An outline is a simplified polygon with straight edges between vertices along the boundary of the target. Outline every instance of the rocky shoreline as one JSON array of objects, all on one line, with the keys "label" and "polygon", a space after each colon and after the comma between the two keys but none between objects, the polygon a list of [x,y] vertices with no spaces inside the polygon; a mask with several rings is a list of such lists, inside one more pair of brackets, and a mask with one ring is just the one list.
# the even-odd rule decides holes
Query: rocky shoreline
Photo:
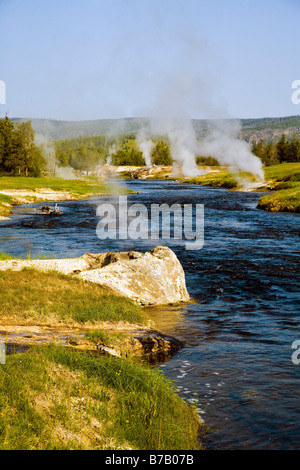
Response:
[{"label": "rocky shoreline", "polygon": [[[144,327],[131,325],[113,326],[112,324],[87,326],[78,325],[74,326],[36,323],[32,324],[24,322],[20,323],[12,321],[0,322],[0,342],[6,344],[6,351],[7,355],[19,352],[23,352],[34,346],[51,344],[62,345],[70,349],[82,351],[88,351],[96,354],[120,357],[135,357],[150,363],[157,363],[164,362],[178,352],[185,345],[179,340],[171,336],[165,334],[151,327]],[[120,333],[124,334],[125,338],[121,345],[108,344],[102,341],[94,342],[88,339],[85,334],[90,331],[98,330],[102,332],[111,333]]]},{"label": "rocky shoreline", "polygon": [[138,252],[108,252],[96,254],[88,253],[78,258],[61,259],[22,260],[16,259],[0,261],[0,270],[20,270],[24,268],[32,268],[44,271],[54,270],[67,275],[71,275],[84,281],[100,284],[116,294],[125,296],[142,305],[160,305],[173,304],[179,302],[188,302],[190,298],[186,288],[184,271],[175,253],[169,248],[165,246],[156,246],[152,251],[144,253]]},{"label": "rocky shoreline", "polygon": [[[31,268],[45,272],[56,271],[62,274],[80,279],[84,282],[99,284],[110,292],[119,295],[128,297],[135,302],[143,306],[158,306],[180,304],[188,302],[190,298],[186,288],[184,271],[176,255],[170,248],[163,246],[158,246],[149,252],[144,253],[136,252],[113,252],[94,254],[88,253],[78,258],[68,259],[56,259],[28,260],[12,259],[0,261],[0,271],[10,270],[19,271],[25,268]],[[149,326],[145,327],[129,324],[122,324],[104,323],[83,326],[79,324],[68,325],[64,324],[42,323],[6,318],[2,318],[0,322],[0,340],[10,345],[10,350],[18,350],[38,344],[56,343],[81,350],[87,350],[117,356],[131,355],[140,357],[152,362],[163,361],[177,352],[183,345],[179,340]],[[86,338],[85,332],[96,329],[100,331],[126,333],[126,340],[118,347],[100,342],[96,343]]]}]

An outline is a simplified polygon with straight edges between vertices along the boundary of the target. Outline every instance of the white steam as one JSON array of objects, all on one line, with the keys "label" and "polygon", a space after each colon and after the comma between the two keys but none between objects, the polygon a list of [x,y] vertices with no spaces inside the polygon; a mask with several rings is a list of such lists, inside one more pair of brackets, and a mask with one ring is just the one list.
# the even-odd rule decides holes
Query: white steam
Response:
[{"label": "white steam", "polygon": [[[183,174],[187,176],[193,176],[205,172],[196,166],[196,155],[215,157],[220,164],[228,166],[230,172],[239,170],[249,172],[259,179],[264,180],[263,166],[261,160],[252,154],[249,144],[238,137],[240,129],[240,123],[229,116],[225,102],[217,93],[219,86],[219,73],[214,73],[210,70],[212,62],[209,48],[189,38],[182,50],[183,52],[178,61],[178,66],[171,75],[163,78],[156,105],[150,113],[151,132],[155,135],[164,135],[168,137],[171,149],[171,154],[176,166],[181,166]],[[190,114],[192,110],[197,117],[205,118],[210,125],[206,137],[201,139],[197,137]],[[199,64],[199,60],[203,65],[200,70],[195,71],[194,64]]]},{"label": "white steam", "polygon": [[148,166],[152,166],[151,157],[152,152],[154,145],[153,141],[149,138],[147,137],[146,132],[146,131],[142,129],[142,130],[138,132],[137,137],[137,144],[138,148],[142,153],[147,167]]},{"label": "white steam", "polygon": [[166,136],[170,143],[170,149],[172,158],[175,162],[175,168],[180,166],[184,175],[189,176],[195,176],[200,173],[195,162],[196,140],[195,132],[194,131],[191,120],[185,118],[181,118],[164,117],[166,118],[154,119],[152,121],[152,128],[155,133]]},{"label": "white steam", "polygon": [[107,155],[106,165],[111,165],[112,160],[112,156],[116,151],[116,144],[115,146],[114,142],[108,150],[108,157]]},{"label": "white steam", "polygon": [[198,152],[203,156],[211,156],[217,159],[220,164],[228,166],[230,171],[243,171],[251,173],[258,179],[262,181],[264,180],[263,166],[261,160],[252,153],[250,148],[250,144],[238,138],[238,133],[240,129],[240,125],[238,121],[225,121],[216,121],[213,123],[208,135],[204,140],[198,143]]},{"label": "white steam", "polygon": [[40,134],[35,134],[35,139],[34,137],[35,145],[40,149],[45,160],[46,160],[48,172],[49,172],[50,176],[55,176],[60,177],[66,179],[74,179],[77,177],[74,173],[74,169],[70,166],[66,167],[60,167],[56,159],[56,153],[54,144],[52,140],[48,136],[38,133]]}]

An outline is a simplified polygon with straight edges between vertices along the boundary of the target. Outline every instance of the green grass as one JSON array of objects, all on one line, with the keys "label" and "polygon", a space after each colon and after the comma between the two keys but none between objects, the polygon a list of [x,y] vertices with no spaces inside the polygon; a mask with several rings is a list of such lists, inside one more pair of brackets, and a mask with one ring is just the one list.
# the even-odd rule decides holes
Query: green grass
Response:
[{"label": "green grass", "polygon": [[300,163],[283,163],[285,164],[276,165],[265,168],[265,172],[266,180],[272,180],[271,186],[274,192],[261,198],[258,202],[257,208],[272,212],[291,212],[300,213]]},{"label": "green grass", "polygon": [[[79,195],[96,194],[101,193],[108,194],[112,192],[114,188],[110,185],[98,181],[97,177],[89,177],[82,179],[68,179],[44,177],[39,178],[27,177],[6,177],[2,176],[0,179],[0,190],[7,190],[11,189],[22,190],[30,190],[35,191],[43,188],[47,188],[56,191],[65,191],[75,195]],[[118,188],[121,192],[124,188]]]},{"label": "green grass", "polygon": [[0,194],[0,216],[8,216],[11,212],[11,203],[12,205],[14,201],[12,197],[2,194]]},{"label": "green grass", "polygon": [[[259,201],[257,207],[267,211],[271,211],[300,212],[300,163],[282,163],[284,164],[275,165],[264,168],[265,180],[269,182],[269,187],[273,190],[272,194],[262,197]],[[216,187],[223,187],[228,189],[237,190],[243,188],[242,181],[255,181],[252,174],[244,172],[239,172],[233,175],[228,171],[223,171],[216,173],[209,173],[205,175],[200,175],[194,178],[175,178],[185,183],[205,185]]]},{"label": "green grass", "polygon": [[200,428],[196,410],[178,397],[171,382],[167,381],[157,369],[151,369],[146,366],[123,359],[92,355],[86,352],[71,351],[54,345],[33,348],[25,353],[7,356],[6,364],[0,365],[0,450],[79,450],[108,449],[195,450],[199,449],[198,435]]},{"label": "green grass", "polygon": [[291,212],[300,213],[300,183],[294,185],[294,187],[288,189],[284,189],[277,191],[273,194],[265,196],[260,199],[258,203],[257,208],[265,210],[271,212]]},{"label": "green grass", "polygon": [[230,172],[226,171],[221,171],[223,172],[204,174],[206,175],[200,175],[196,177],[192,178],[185,178],[183,181],[190,184],[198,184],[203,186],[222,187],[229,189],[236,189],[238,186],[238,182],[236,178]]},{"label": "green grass", "polygon": [[16,259],[10,255],[6,253],[1,250],[0,253],[0,261],[9,260]]},{"label": "green grass", "polygon": [[25,269],[21,271],[0,271],[0,294],[1,300],[0,319],[5,316],[14,316],[24,319],[62,321],[67,322],[71,320],[82,323],[89,322],[99,322],[109,321],[114,322],[123,321],[131,323],[137,323],[142,322],[141,307],[135,304],[129,299],[108,293],[103,287],[54,272],[41,272],[30,269]]},{"label": "green grass", "polygon": [[[0,365],[0,450],[107,449],[162,449],[186,450],[199,449],[198,434],[201,428],[195,407],[189,405],[177,395],[175,385],[164,377],[160,371],[128,356],[122,357],[111,357],[87,351],[53,345],[33,346],[26,352],[8,355],[5,364]],[[45,273],[30,269],[19,271],[0,271],[0,321],[4,326],[8,320],[18,324],[45,322],[54,328],[79,322],[86,325],[86,338],[95,343],[102,342],[106,344],[122,345],[131,340],[128,332],[118,331],[119,322],[142,325],[148,322],[142,315],[142,308],[129,299],[110,294],[104,288],[53,271]],[[114,331],[100,331],[102,321]],[[12,258],[2,253],[0,259]]]},{"label": "green grass", "polygon": [[275,180],[282,180],[286,178],[290,178],[291,176],[300,172],[300,163],[281,163],[283,164],[279,164],[270,166],[264,168],[265,175],[265,179],[268,180],[270,179]]},{"label": "green grass", "polygon": [[[86,177],[82,179],[70,179],[43,177],[39,178],[27,177],[12,177],[2,176],[0,179],[0,190],[26,190],[35,192],[44,189],[49,189],[55,191],[60,191],[65,192],[77,199],[87,198],[98,195],[127,193],[132,191],[116,185],[109,185],[104,182],[99,181],[97,177]],[[5,216],[9,215],[11,211],[11,206],[20,203],[18,196],[9,196],[0,194],[0,215]],[[31,196],[27,198],[30,203],[41,202],[41,198]]]}]

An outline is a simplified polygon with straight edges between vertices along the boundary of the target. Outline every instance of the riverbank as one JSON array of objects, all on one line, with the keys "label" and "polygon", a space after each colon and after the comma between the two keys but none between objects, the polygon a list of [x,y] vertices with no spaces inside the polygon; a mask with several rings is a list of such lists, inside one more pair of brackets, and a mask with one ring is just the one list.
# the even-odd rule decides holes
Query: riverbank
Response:
[{"label": "riverbank", "polygon": [[195,177],[187,177],[182,174],[180,168],[175,171],[172,167],[146,167],[136,168],[124,167],[123,172],[120,167],[117,170],[119,174],[126,178],[151,179],[162,179],[175,180],[181,183],[192,184],[198,184],[202,186],[221,187],[231,190],[244,191],[253,191],[270,192],[270,194],[262,197],[259,201],[257,207],[264,210],[272,212],[300,212],[300,163],[282,163],[284,164],[275,165],[264,168],[265,178],[265,182],[256,181],[250,173],[240,171],[235,173],[230,172],[227,167],[215,166],[217,167],[198,167],[200,173]]},{"label": "riverbank", "polygon": [[[16,353],[6,356],[6,364],[0,365],[0,427],[2,434],[0,449],[200,449],[198,438],[201,427],[196,408],[187,404],[177,395],[175,386],[165,379],[161,373],[149,365],[164,356],[164,360],[175,352],[182,344],[156,330],[149,317],[145,315],[142,307],[128,298],[116,295],[105,287],[54,271],[43,272],[39,270],[26,267],[20,270],[4,270],[0,272],[1,309],[0,316],[0,344],[6,343],[7,351]],[[19,262],[1,254],[2,261]]]},{"label": "riverbank", "polygon": [[72,179],[54,178],[42,177],[44,178],[6,177],[1,176],[0,179],[0,220],[5,220],[11,212],[13,206],[21,204],[45,202],[52,202],[72,200],[87,199],[93,197],[111,194],[122,194],[131,192],[125,188],[114,185],[109,185],[103,180],[93,177],[86,177],[82,179],[76,178]]}]

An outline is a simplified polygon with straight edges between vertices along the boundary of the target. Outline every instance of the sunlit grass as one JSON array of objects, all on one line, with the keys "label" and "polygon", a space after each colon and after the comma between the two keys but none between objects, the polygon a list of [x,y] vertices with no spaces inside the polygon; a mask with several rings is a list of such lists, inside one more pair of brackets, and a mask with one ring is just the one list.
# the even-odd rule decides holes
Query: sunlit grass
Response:
[{"label": "sunlit grass", "polygon": [[300,163],[285,163],[283,164],[266,167],[265,172],[266,178],[267,180],[271,179],[272,181],[271,188],[272,186],[274,192],[261,198],[258,203],[257,208],[272,212],[300,212]]},{"label": "sunlit grass", "polygon": [[[12,177],[2,176],[0,179],[0,190],[24,190],[36,192],[42,189],[46,189],[63,192],[77,199],[88,198],[93,196],[111,194],[120,194],[132,192],[126,188],[115,185],[107,184],[96,177],[87,177],[80,179],[76,178],[72,179],[55,178],[43,177],[39,178],[27,177]],[[0,193],[0,215],[7,216],[11,211],[11,205],[19,204],[18,195],[5,195]],[[28,197],[28,202],[40,201],[42,197],[36,198],[33,196]]]},{"label": "sunlit grass", "polygon": [[270,212],[300,212],[300,183],[295,183],[294,186],[287,189],[283,189],[275,192],[269,195],[262,197],[259,201],[257,206],[259,209],[263,209]]},{"label": "sunlit grass", "polygon": [[159,371],[124,359],[101,356],[93,356],[88,353],[68,350],[54,345],[45,347],[36,347],[25,353],[8,356],[5,365],[0,365],[0,450],[8,450],[100,449],[144,449],[191,450],[199,449],[198,434],[200,428],[196,410],[177,396],[173,386]]},{"label": "sunlit grass", "polygon": [[129,299],[108,293],[103,287],[54,272],[41,272],[30,269],[25,269],[21,271],[0,271],[0,294],[1,300],[0,319],[4,316],[16,316],[22,318],[30,318],[38,320],[62,320],[66,322],[72,320],[83,323],[90,321],[123,321],[134,323],[142,321],[141,308]]}]

